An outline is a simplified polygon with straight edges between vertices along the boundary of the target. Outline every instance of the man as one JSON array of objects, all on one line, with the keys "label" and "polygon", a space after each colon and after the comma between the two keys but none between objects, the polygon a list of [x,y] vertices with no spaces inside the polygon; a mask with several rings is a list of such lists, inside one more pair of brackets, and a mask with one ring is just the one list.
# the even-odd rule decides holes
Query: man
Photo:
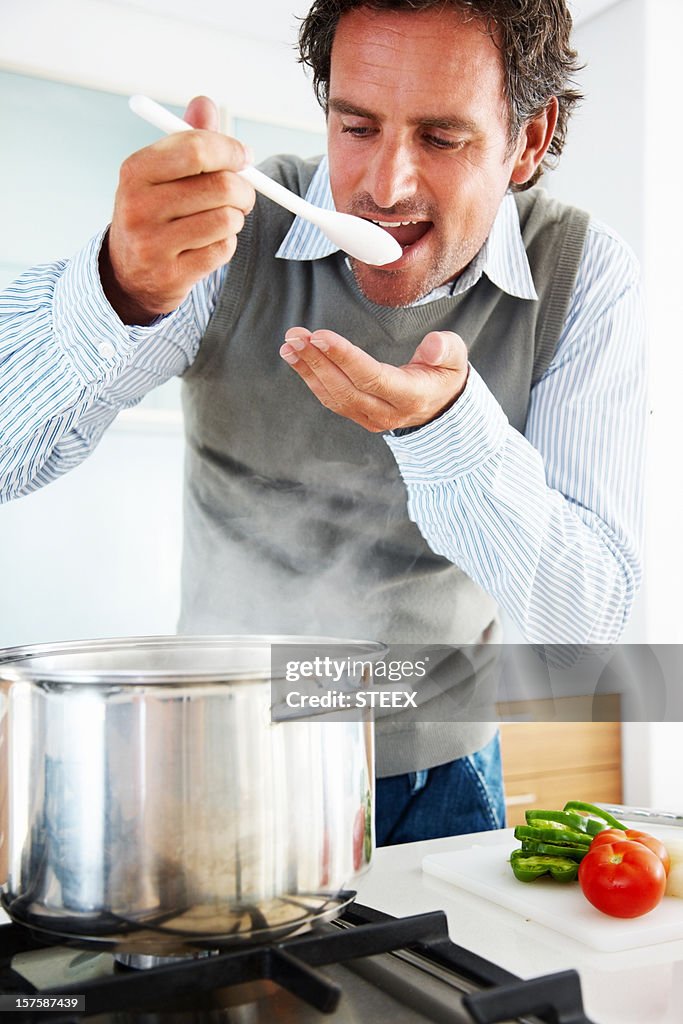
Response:
[{"label": "man", "polygon": [[[565,3],[417,0],[316,0],[301,29],[301,51],[328,115],[328,160],[277,159],[266,169],[311,200],[377,221],[401,242],[403,254],[394,264],[377,269],[346,258],[314,230],[259,197],[237,173],[247,159],[240,143],[216,133],[216,112],[206,99],[193,100],[185,116],[199,130],[165,138],[124,162],[111,227],[71,262],[29,272],[10,290],[4,306],[10,433],[3,458],[5,498],[45,483],[85,456],[119,409],[171,375],[183,373],[187,447],[182,631],[295,633],[366,637],[451,648],[497,640],[497,603],[509,610],[530,642],[614,642],[625,622],[638,584],[642,514],[638,491],[644,429],[643,328],[637,269],[630,253],[608,230],[528,187],[538,179],[548,155],[559,156],[576,93],[567,84],[576,66]],[[378,722],[378,842],[408,841],[504,824],[499,754],[493,724],[447,720],[439,703],[427,722],[394,717]]]}]

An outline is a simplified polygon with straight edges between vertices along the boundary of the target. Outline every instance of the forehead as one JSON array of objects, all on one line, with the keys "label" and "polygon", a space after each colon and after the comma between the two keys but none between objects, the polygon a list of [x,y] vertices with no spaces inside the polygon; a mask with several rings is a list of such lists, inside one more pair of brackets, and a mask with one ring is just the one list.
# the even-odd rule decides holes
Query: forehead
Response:
[{"label": "forehead", "polygon": [[504,82],[502,57],[499,49],[482,21],[449,7],[423,11],[395,10],[374,10],[363,7],[342,14],[336,30],[331,54],[330,97],[361,102],[369,109],[375,109],[372,104],[398,104],[408,113],[421,108],[432,113],[441,109],[466,106],[471,113],[479,112],[480,116],[504,116]]}]

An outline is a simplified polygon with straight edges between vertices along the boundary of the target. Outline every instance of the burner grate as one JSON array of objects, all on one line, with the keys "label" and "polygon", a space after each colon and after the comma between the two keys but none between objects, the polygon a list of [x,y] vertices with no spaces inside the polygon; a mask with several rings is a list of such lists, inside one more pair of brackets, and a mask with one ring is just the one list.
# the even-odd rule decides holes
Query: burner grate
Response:
[{"label": "burner grate", "polygon": [[[583,1011],[579,978],[574,970],[525,981],[450,941],[445,913],[439,911],[397,919],[354,903],[338,920],[335,926],[271,944],[230,950],[208,957],[155,967],[142,971],[124,971],[58,988],[40,989],[40,995],[61,996],[84,995],[88,1016],[119,1011],[141,1011],[172,1003],[177,999],[248,982],[271,980],[324,1014],[333,1013],[339,1004],[341,988],[315,968],[379,954],[406,950],[473,983],[481,990],[464,996],[462,1002],[475,1024],[492,1024],[532,1014],[548,1024],[591,1024]],[[0,993],[33,995],[37,990],[11,968],[12,957],[19,952],[49,948],[59,943],[36,939],[24,927],[12,924],[0,926]],[[13,1019],[23,1024],[40,1019],[53,1024],[70,1024],[83,1020],[83,1016],[52,1011],[47,1016],[15,1011]]]}]

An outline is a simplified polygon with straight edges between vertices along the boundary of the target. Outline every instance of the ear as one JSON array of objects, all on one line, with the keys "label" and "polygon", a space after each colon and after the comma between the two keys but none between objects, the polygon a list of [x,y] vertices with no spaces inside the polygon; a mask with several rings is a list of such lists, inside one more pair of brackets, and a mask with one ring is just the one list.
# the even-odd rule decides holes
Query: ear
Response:
[{"label": "ear", "polygon": [[547,106],[541,113],[526,123],[521,130],[516,159],[511,174],[511,183],[520,185],[525,183],[531,178],[541,162],[552,140],[557,122],[558,112],[558,101],[556,97],[552,97]]}]

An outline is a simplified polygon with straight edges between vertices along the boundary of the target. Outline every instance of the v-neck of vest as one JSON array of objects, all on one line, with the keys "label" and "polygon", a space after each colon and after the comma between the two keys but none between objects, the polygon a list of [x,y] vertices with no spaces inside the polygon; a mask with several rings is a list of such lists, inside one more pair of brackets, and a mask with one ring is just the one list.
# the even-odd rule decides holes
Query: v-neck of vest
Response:
[{"label": "v-neck of vest", "polygon": [[353,272],[342,253],[338,253],[343,273],[348,284],[353,290],[355,296],[382,326],[392,334],[413,333],[420,329],[429,330],[433,324],[456,309],[467,292],[452,296],[445,296],[419,305],[394,307],[380,305],[373,302],[362,292],[357,283]]}]

